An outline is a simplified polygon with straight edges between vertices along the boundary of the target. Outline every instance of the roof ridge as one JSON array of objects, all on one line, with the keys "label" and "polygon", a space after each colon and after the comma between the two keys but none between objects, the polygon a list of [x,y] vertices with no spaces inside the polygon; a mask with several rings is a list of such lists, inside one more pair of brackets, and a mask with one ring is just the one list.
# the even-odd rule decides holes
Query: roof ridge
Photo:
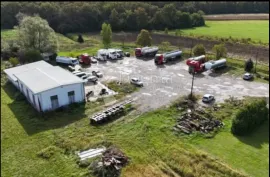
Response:
[{"label": "roof ridge", "polygon": [[51,79],[53,80],[60,85],[61,85],[59,82],[59,81],[52,77],[48,74],[43,71],[41,70],[43,69],[38,68],[34,68],[38,70],[47,76]]}]

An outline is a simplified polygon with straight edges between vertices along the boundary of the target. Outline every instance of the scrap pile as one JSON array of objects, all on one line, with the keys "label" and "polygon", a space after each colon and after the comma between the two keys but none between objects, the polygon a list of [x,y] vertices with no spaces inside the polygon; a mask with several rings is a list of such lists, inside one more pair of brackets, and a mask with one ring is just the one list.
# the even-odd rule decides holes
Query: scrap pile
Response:
[{"label": "scrap pile", "polygon": [[[217,120],[214,119],[211,115],[206,113],[202,110],[196,110],[192,112],[184,113],[177,121],[177,123],[174,128],[175,131],[179,131],[183,132],[187,134],[191,134],[194,131],[199,131],[203,133],[207,133],[212,131],[216,128],[219,128],[223,126],[223,124],[221,121]],[[210,118],[203,117],[206,116]]]},{"label": "scrap pile", "polygon": [[132,100],[128,100],[126,101],[125,101],[121,103],[115,105],[102,112],[97,114],[90,118],[90,123],[93,124],[103,123],[118,115],[119,113],[123,113],[124,111],[124,109],[125,105],[129,104],[133,101]]},{"label": "scrap pile", "polygon": [[112,147],[113,148],[108,148],[103,154],[102,158],[96,163],[91,166],[93,170],[94,174],[95,174],[98,176],[119,176],[122,168],[126,165],[127,165],[129,161],[127,156],[124,155],[119,149]]}]

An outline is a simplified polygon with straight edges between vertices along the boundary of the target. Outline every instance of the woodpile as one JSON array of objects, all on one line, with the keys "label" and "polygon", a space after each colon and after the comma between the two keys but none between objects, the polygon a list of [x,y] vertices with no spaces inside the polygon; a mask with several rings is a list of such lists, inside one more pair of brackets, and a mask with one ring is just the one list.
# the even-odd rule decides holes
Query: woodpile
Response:
[{"label": "woodpile", "polygon": [[191,134],[194,131],[199,131],[203,133],[208,133],[212,131],[217,128],[219,128],[223,126],[223,124],[221,121],[214,119],[214,117],[212,115],[208,114],[203,110],[201,109],[197,109],[197,110],[190,112],[192,111],[183,114],[179,119],[178,117],[177,123],[174,128],[175,131],[180,132],[178,131],[183,132],[187,134]]},{"label": "woodpile", "polygon": [[114,147],[110,147],[112,148],[109,148],[104,152],[102,157],[98,162],[93,164],[91,167],[95,175],[99,177],[99,176],[114,177],[119,176],[122,168],[128,164],[129,160],[127,156],[125,156],[123,152],[122,152],[118,149]]}]

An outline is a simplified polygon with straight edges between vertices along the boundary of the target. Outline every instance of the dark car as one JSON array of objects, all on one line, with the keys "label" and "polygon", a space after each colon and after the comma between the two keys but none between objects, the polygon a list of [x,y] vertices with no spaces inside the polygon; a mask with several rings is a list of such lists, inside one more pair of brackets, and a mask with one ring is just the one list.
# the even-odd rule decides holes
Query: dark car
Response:
[{"label": "dark car", "polygon": [[126,57],[130,57],[130,53],[129,52],[125,52],[124,54]]}]

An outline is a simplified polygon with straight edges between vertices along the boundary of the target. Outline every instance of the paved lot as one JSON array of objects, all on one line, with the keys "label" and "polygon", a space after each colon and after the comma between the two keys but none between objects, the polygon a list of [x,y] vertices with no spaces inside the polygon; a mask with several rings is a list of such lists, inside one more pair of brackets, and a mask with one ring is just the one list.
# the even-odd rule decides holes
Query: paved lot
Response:
[{"label": "paved lot", "polygon": [[[138,59],[131,57],[129,58],[124,58],[123,60],[102,62],[93,65],[88,69],[89,71],[96,70],[103,72],[104,76],[100,81],[107,81],[111,80],[128,81],[133,77],[140,78],[144,83],[144,87],[140,91],[133,94],[132,97],[137,97],[137,103],[141,105],[142,110],[154,109],[164,105],[168,105],[173,100],[182,95],[187,94],[190,92],[192,77],[188,72],[188,68],[184,61],[169,64],[162,66],[155,66],[153,59],[147,60]],[[219,75],[215,74],[209,71],[195,77],[194,82],[194,93],[199,94],[204,94],[209,93],[215,95],[217,103],[231,96],[239,97],[246,96],[265,96],[269,97],[269,84],[245,81],[239,78],[226,74]]]}]

